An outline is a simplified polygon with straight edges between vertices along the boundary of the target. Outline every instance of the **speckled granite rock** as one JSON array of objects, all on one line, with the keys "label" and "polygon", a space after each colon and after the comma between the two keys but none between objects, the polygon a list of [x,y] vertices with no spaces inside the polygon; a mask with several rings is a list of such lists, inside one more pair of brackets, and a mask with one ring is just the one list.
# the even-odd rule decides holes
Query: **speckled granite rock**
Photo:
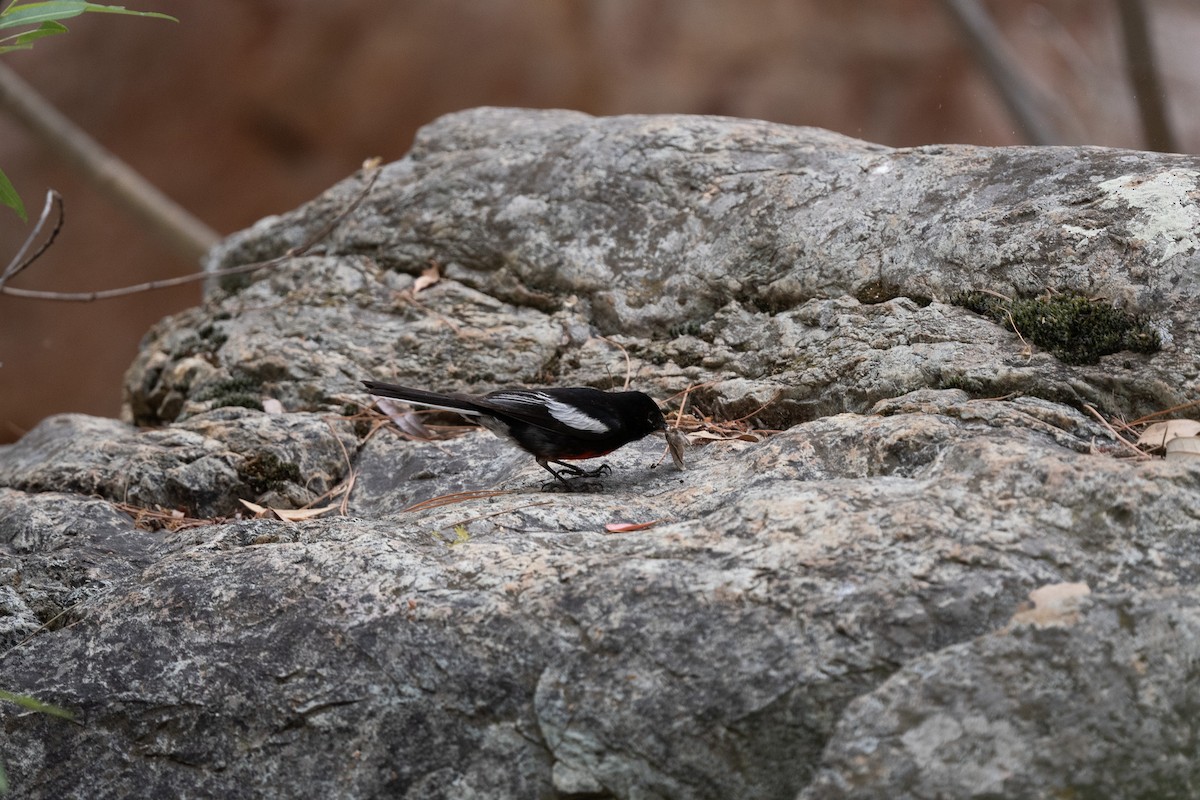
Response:
[{"label": "speckled granite rock", "polygon": [[[127,375],[127,421],[55,417],[0,454],[0,687],[73,708],[78,725],[0,705],[0,753],[17,797],[213,796],[755,798],[940,797],[979,777],[973,796],[1186,796],[1196,757],[1188,688],[1170,682],[1191,651],[1163,632],[1189,637],[1200,561],[1200,464],[1130,459],[1083,406],[1130,416],[1194,397],[1197,383],[1195,197],[1200,158],[1089,149],[882,148],[819,131],[737,120],[679,117],[593,119],[576,113],[480,109],[439,119],[316,251],[272,271],[214,288],[203,306],[159,323]],[[693,407],[783,430],[762,442],[719,442],[689,451],[687,471],[661,465],[662,442],[650,438],[611,455],[615,473],[596,493],[541,493],[542,472],[530,458],[482,431],[435,442],[413,442],[344,418],[367,398],[356,383],[366,377],[470,391],[516,383],[615,385],[626,376],[662,400],[694,383]],[[1069,297],[1077,308],[1121,311],[1155,346],[1069,361],[1012,333],[987,292],[1023,301]],[[354,471],[347,515],[300,522],[247,520],[147,533],[111,503],[180,508],[194,515],[230,514],[240,499],[295,506],[318,498]],[[303,242],[356,195],[359,175],[303,208],[232,237],[212,255],[214,268],[270,257]],[[1032,589],[1070,581],[1093,591],[1071,624],[1047,632],[1011,622]],[[443,279],[414,294],[413,277],[435,262]],[[606,522],[656,522],[642,531],[607,533]],[[452,503],[424,502],[477,489]]]}]

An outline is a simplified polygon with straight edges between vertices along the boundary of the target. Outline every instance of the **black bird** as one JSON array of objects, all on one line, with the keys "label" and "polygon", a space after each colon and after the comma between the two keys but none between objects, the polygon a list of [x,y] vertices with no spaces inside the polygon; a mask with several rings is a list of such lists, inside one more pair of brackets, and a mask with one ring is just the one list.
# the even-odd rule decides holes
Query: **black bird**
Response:
[{"label": "black bird", "polygon": [[[661,410],[651,397],[639,391],[607,392],[592,388],[505,389],[480,396],[461,394],[442,394],[374,381],[362,381],[372,394],[473,417],[484,427],[531,453],[539,464],[565,485],[569,485],[564,473],[579,477],[598,477],[612,471],[606,463],[591,472],[564,462],[602,456],[654,432],[666,431],[667,425]],[[550,463],[563,468],[556,471]]]}]

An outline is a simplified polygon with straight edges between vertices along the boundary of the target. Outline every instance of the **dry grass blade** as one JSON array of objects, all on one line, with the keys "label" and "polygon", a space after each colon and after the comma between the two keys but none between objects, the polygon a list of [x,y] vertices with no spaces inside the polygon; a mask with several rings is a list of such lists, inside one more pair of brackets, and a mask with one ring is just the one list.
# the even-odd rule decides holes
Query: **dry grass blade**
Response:
[{"label": "dry grass blade", "polygon": [[1114,429],[1112,425],[1093,407],[1088,404],[1083,404],[1083,408],[1093,416],[1109,431],[1111,435],[1133,453],[1138,459],[1146,459],[1150,457],[1133,443],[1129,441]]},{"label": "dry grass blade", "polygon": [[625,362],[625,378],[623,386],[623,391],[628,391],[630,387],[632,378],[632,364],[630,355],[626,347],[612,339],[602,336],[598,336],[597,338],[617,348],[622,352]]},{"label": "dry grass blade", "polygon": [[427,499],[404,509],[403,512],[413,512],[429,510],[472,500],[514,494],[516,490],[480,490],[458,492]]},{"label": "dry grass blade", "polygon": [[168,510],[159,508],[153,509],[122,502],[111,502],[114,507],[133,518],[134,526],[139,529],[150,531],[166,530],[172,532],[194,527],[228,523],[232,518],[218,517],[206,519],[189,517],[185,512],[176,509]]},{"label": "dry grass blade", "polygon": [[[339,506],[339,513],[345,516],[347,513],[349,498],[355,484],[357,475],[354,465],[345,446],[333,425],[332,418],[322,418],[329,429],[331,434],[341,450],[347,469],[345,480],[327,494],[331,496],[341,486],[345,486]],[[319,500],[314,500],[303,508],[308,509]]]},{"label": "dry grass blade", "polygon": [[634,532],[648,529],[663,522],[665,520],[659,519],[641,523],[609,523],[604,526],[605,531],[615,533]]},{"label": "dry grass blade", "polygon": [[1158,419],[1165,416],[1183,411],[1200,405],[1200,400],[1195,400],[1168,408],[1136,419],[1128,423],[1129,428],[1134,426]]},{"label": "dry grass blade", "polygon": [[[30,641],[42,632],[50,628],[54,623],[80,606],[84,602],[82,600],[64,609],[46,621],[29,635],[17,642],[6,650],[0,653],[0,659],[4,658],[20,647]],[[77,620],[64,627],[69,627],[77,622],[82,620]]]}]

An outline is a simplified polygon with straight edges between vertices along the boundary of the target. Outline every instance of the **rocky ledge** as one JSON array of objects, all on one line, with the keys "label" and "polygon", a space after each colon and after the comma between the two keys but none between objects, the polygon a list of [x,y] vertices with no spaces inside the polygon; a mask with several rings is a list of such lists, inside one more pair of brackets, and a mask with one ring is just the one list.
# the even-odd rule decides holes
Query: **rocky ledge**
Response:
[{"label": "rocky ledge", "polygon": [[[254,273],[215,278],[203,306],[164,320],[148,336],[127,377],[125,420],[56,416],[0,452],[0,688],[69,709],[73,722],[0,702],[0,755],[15,797],[790,798],[1194,797],[1200,790],[1195,664],[1200,656],[1200,463],[1141,457],[1114,435],[1117,424],[1195,400],[1200,379],[1200,158],[1092,148],[886,148],[811,129],[706,117],[592,117],[572,112],[477,109],[436,120],[401,161],[354,176],[305,206],[229,238],[210,257],[214,272],[307,249]],[[517,384],[635,386],[708,425],[677,472],[652,438],[610,456],[614,472],[596,492],[545,492],[534,460],[480,430],[428,441],[367,413],[362,377],[464,392]],[[251,518],[242,500],[273,508],[334,507],[318,519]]]}]

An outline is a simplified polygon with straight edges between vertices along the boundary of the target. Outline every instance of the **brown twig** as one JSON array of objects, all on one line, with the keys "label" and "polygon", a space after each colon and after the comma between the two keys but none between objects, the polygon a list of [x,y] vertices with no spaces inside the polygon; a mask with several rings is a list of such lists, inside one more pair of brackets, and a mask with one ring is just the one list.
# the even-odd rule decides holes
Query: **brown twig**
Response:
[{"label": "brown twig", "polygon": [[1194,400],[1143,416],[1127,423],[1127,427],[1131,427],[1196,406],[1200,406],[1200,400]]},{"label": "brown twig", "polygon": [[1147,149],[1163,152],[1178,152],[1177,145],[1170,126],[1166,105],[1166,94],[1157,65],[1149,29],[1148,12],[1143,0],[1116,0],[1116,4],[1125,47],[1126,65],[1133,94],[1138,107]]},{"label": "brown twig", "polygon": [[0,653],[0,660],[6,657],[11,653],[31,640],[59,619],[79,607],[84,602],[81,600],[64,609],[54,616],[49,619],[27,636],[14,644],[6,650]]},{"label": "brown twig", "polygon": [[126,502],[116,502],[110,501],[114,507],[132,517],[135,527],[145,530],[157,530],[164,529],[174,532],[183,529],[224,523],[231,520],[227,517],[218,517],[207,519],[189,517],[177,511],[170,511],[159,509],[152,509],[134,505]]},{"label": "brown twig", "polygon": [[1005,313],[1008,319],[1011,328],[1023,345],[1024,351],[1023,353],[1027,359],[1031,358],[1033,353],[1033,348],[1023,336],[1019,330],[1012,315],[1011,311],[1005,308]]},{"label": "brown twig", "polygon": [[[65,217],[62,198],[59,193],[52,189],[47,192],[42,212],[37,222],[12,260],[0,276],[0,288],[35,261],[53,244],[62,228]],[[55,224],[45,241],[26,259],[25,255],[41,233],[52,209],[57,207],[58,213]]]},{"label": "brown twig", "polygon": [[163,240],[176,252],[193,261],[198,261],[220,238],[218,234],[144,178],[51,105],[9,67],[0,64],[0,107],[30,131],[60,157],[72,164],[103,193]]},{"label": "brown twig", "polygon": [[1146,459],[1151,458],[1145,452],[1119,434],[1105,418],[1094,408],[1090,405],[1085,403],[1082,407],[1093,416],[1121,443],[1136,454],[1138,458]]},{"label": "brown twig", "polygon": [[1060,143],[1060,136],[1043,110],[1034,86],[1024,73],[1020,64],[1005,42],[1000,32],[984,7],[976,0],[942,0],[943,7],[957,24],[984,73],[994,85],[1007,109],[1030,143],[1037,145],[1051,145]]},{"label": "brown twig", "polygon": [[514,494],[516,490],[480,490],[476,491],[463,491],[431,498],[403,509],[402,512],[414,512],[428,510],[471,500]]},{"label": "brown twig", "polygon": [[380,169],[377,163],[367,163],[366,167],[374,171],[356,198],[327,224],[300,246],[290,249],[282,255],[269,260],[153,281],[115,289],[72,293],[21,289],[0,283],[0,293],[23,298],[73,302],[88,302],[110,299],[142,292],[172,287],[222,277],[282,266],[292,259],[303,255],[323,239],[343,220],[359,206],[376,182]]}]

